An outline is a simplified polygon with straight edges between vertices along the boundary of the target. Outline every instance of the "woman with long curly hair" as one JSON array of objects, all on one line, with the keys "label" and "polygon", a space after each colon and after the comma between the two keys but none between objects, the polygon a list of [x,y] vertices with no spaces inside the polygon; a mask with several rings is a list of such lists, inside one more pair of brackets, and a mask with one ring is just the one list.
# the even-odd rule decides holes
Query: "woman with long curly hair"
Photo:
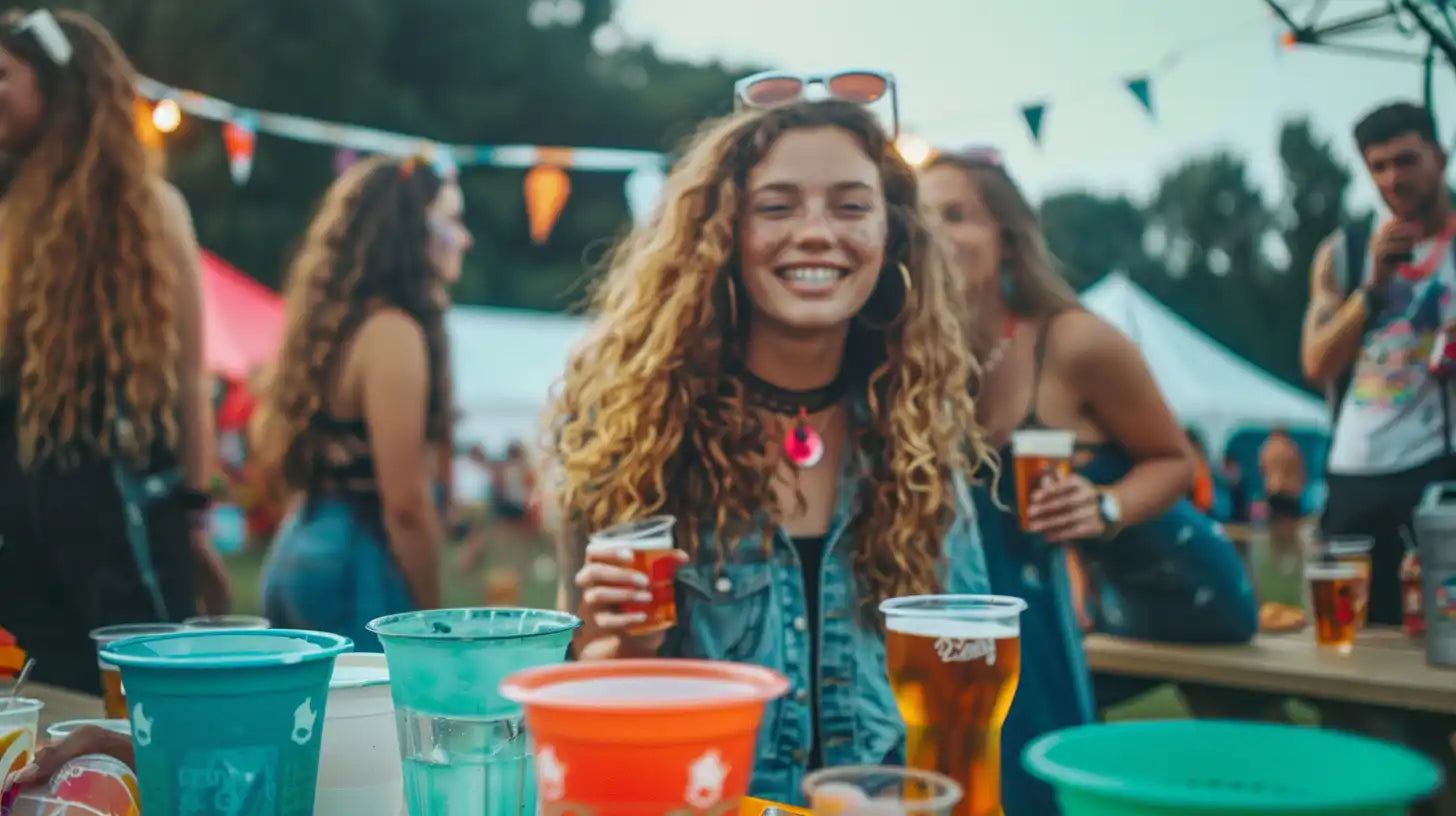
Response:
[{"label": "woman with long curly hair", "polygon": [[[1086,309],[1056,271],[1034,210],[992,150],[935,155],[920,174],[926,212],[955,248],[959,274],[968,281],[978,312],[972,339],[984,362],[975,390],[980,419],[992,444],[1005,447],[1017,429],[1067,429],[1075,432],[1075,473],[1043,482],[1028,504],[1029,530],[1020,528],[1014,479],[984,480],[974,489],[992,589],[1025,599],[1021,682],[1003,731],[1003,755],[1018,756],[1029,740],[1056,729],[1092,720],[1097,709],[1149,686],[1110,679],[1093,687],[1068,602],[1084,603],[1076,565],[1086,563],[1093,582],[1091,620],[1103,632],[1148,639],[1193,642],[1246,642],[1257,623],[1252,590],[1235,551],[1211,521],[1184,499],[1193,480],[1193,458],[1185,437],[1134,343]],[[1003,766],[1005,811],[1013,816],[1059,813],[1052,790],[1014,762]]]},{"label": "woman with long curly hair", "polygon": [[290,269],[285,286],[285,330],[277,364],[264,388],[253,431],[260,466],[292,493],[290,513],[274,543],[264,580],[265,612],[274,624],[334,632],[351,637],[360,650],[379,650],[378,640],[364,627],[374,616],[438,606],[441,525],[433,495],[434,457],[448,438],[453,413],[444,317],[449,304],[446,288],[458,278],[470,237],[461,221],[463,201],[459,186],[421,160],[377,157],[352,165],[328,190]]},{"label": "woman with long curly hair", "polygon": [[[768,707],[761,735],[752,789],[782,800],[798,800],[800,780],[811,767],[903,758],[903,724],[888,682],[877,602],[897,595],[985,589],[984,569],[962,477],[985,458],[965,385],[972,364],[961,326],[959,287],[917,213],[915,177],[870,112],[850,102],[818,100],[748,111],[708,125],[669,176],[657,215],[618,246],[594,302],[600,313],[589,340],[573,357],[553,412],[555,484],[563,522],[561,603],[584,619],[573,646],[579,660],[654,655],[745,661],[772,667],[791,678],[791,693]],[[642,598],[644,577],[619,558],[584,554],[591,532],[656,514],[672,514],[683,564],[677,573],[677,619],[671,629],[645,636],[627,633],[642,617],[619,606]]]},{"label": "woman with long curly hair", "polygon": [[0,148],[6,160],[6,187],[0,203],[0,552],[0,621],[37,660],[35,679],[95,693],[99,684],[89,629],[115,623],[178,620],[195,612],[199,594],[209,612],[228,611],[227,577],[206,535],[211,443],[210,383],[202,357],[199,255],[187,205],[161,175],[159,162],[138,139],[134,123],[135,75],[123,52],[100,25],[78,13],[41,11],[0,22]]}]

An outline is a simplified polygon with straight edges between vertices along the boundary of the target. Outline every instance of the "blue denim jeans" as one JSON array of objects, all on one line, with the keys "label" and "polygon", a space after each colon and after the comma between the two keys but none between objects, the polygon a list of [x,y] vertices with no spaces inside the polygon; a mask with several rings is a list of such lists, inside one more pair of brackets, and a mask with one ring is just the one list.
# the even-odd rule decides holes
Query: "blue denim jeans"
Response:
[{"label": "blue denim jeans", "polygon": [[394,560],[378,517],[356,503],[333,497],[310,497],[280,528],[266,566],[262,588],[265,613],[275,626],[330,632],[352,638],[358,652],[381,652],[379,640],[365,628],[369,621],[380,616],[413,610],[415,606],[401,571]]}]

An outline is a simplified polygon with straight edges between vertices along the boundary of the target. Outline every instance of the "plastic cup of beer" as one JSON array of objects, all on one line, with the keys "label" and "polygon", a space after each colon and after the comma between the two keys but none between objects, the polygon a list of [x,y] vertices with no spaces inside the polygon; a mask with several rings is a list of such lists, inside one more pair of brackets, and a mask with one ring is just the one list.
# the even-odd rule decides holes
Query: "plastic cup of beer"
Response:
[{"label": "plastic cup of beer", "polygon": [[110,626],[95,629],[90,632],[90,637],[96,645],[106,719],[124,719],[128,717],[127,703],[119,669],[99,657],[100,653],[107,645],[120,640],[132,637],[173,633],[186,630],[187,625],[174,623],[142,623]]},{"label": "plastic cup of beer", "polygon": [[1355,564],[1336,561],[1322,561],[1308,564],[1305,573],[1308,582],[1317,643],[1344,655],[1352,651],[1356,630],[1356,615],[1355,610],[1361,576],[1360,568]]},{"label": "plastic cup of beer", "polygon": [[927,771],[887,766],[845,766],[818,770],[806,775],[802,788],[815,816],[947,816],[953,807],[961,801],[963,792],[958,784],[944,775]]},{"label": "plastic cup of beer", "polygon": [[674,578],[680,563],[674,555],[673,529],[677,520],[671,516],[661,515],[611,527],[593,534],[586,550],[588,560],[622,552],[631,554],[632,569],[648,577],[648,586],[644,589],[652,595],[648,601],[622,603],[619,609],[623,613],[643,613],[647,619],[627,628],[628,635],[648,635],[671,628],[677,621],[674,588]]},{"label": "plastic cup of beer", "polygon": [[1029,528],[1028,509],[1032,495],[1047,480],[1053,476],[1064,477],[1071,474],[1071,461],[1075,446],[1075,433],[1069,430],[1051,429],[1023,429],[1012,432],[1011,442],[1019,518],[1023,531]]},{"label": "plastic cup of beer", "polygon": [[192,617],[184,620],[183,624],[186,628],[195,629],[261,630],[271,629],[271,623],[267,618],[259,616],[239,614],[209,615]]},{"label": "plastic cup of beer", "polygon": [[879,606],[886,619],[886,658],[889,681],[906,728],[906,765],[912,769],[943,774],[956,782],[965,793],[949,812],[955,816],[999,816],[1001,812],[1001,731],[1018,686],[1021,657],[1019,624],[1026,602],[1016,597],[972,595],[926,595],[888,599]]},{"label": "plastic cup of beer", "polygon": [[1355,565],[1361,574],[1358,579],[1355,601],[1355,625],[1357,632],[1365,627],[1368,616],[1368,605],[1372,567],[1371,554],[1374,542],[1373,538],[1368,536],[1341,536],[1330,538],[1324,542],[1324,554],[1335,561]]}]

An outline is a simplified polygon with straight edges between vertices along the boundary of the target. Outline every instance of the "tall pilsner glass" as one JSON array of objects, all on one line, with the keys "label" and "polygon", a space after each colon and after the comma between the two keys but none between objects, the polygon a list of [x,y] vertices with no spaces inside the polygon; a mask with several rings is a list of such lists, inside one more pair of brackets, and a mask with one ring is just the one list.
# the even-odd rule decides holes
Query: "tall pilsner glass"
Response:
[{"label": "tall pilsner glass", "polygon": [[962,784],[964,795],[951,816],[1002,816],[1000,747],[1002,726],[1009,711],[1019,681],[1020,659],[1019,618],[1027,603],[1015,597],[967,595],[925,595],[885,600],[879,607],[886,617],[886,648],[888,676],[907,731],[907,766],[940,773]]}]

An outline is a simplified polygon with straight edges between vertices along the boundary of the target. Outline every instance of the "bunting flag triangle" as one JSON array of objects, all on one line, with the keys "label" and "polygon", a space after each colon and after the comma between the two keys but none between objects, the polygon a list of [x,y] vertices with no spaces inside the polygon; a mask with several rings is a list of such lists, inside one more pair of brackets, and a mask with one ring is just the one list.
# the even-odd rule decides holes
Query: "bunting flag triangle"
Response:
[{"label": "bunting flag triangle", "polygon": [[1149,75],[1136,76],[1125,81],[1125,86],[1140,103],[1150,117],[1154,116],[1151,94],[1151,81]]},{"label": "bunting flag triangle", "polygon": [[1041,145],[1041,136],[1044,117],[1048,107],[1047,103],[1036,103],[1023,106],[1021,112],[1026,123],[1030,134],[1034,142],[1039,146]]}]

